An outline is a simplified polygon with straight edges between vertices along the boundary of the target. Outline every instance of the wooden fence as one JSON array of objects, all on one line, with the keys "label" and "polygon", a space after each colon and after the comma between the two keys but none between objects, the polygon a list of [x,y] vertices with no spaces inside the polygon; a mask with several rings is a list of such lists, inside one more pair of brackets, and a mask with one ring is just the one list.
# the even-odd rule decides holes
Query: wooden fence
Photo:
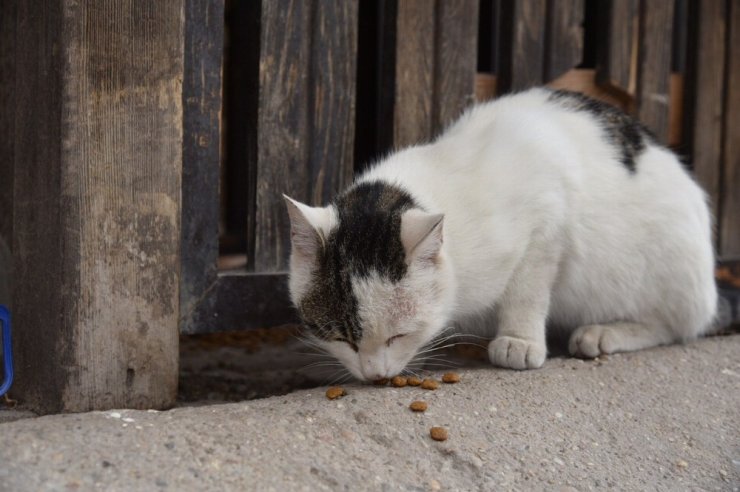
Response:
[{"label": "wooden fence", "polygon": [[[718,221],[718,250],[725,256],[740,255],[740,238],[736,139],[729,138],[735,114],[724,109],[737,99],[737,63],[727,50],[737,50],[737,7],[723,0],[705,2],[618,0],[603,3],[580,0],[424,0],[340,1],[226,2],[226,23],[219,24],[223,2],[209,0],[209,16],[198,11],[195,3],[188,10],[186,40],[185,119],[186,123],[181,294],[181,329],[186,333],[267,326],[295,321],[285,289],[289,239],[282,192],[312,205],[324,204],[352,180],[353,173],[390,149],[431,139],[474,101],[543,84],[585,92],[635,113],[660,139],[685,153],[692,153],[698,179],[709,192]],[[217,226],[221,224],[223,263],[236,259],[236,264],[219,273]],[[220,109],[224,110],[223,147],[217,132]],[[226,32],[226,58],[218,47]],[[223,62],[223,82],[216,69]],[[217,201],[220,175],[222,202]]]},{"label": "wooden fence", "polygon": [[12,395],[40,412],[75,411],[120,407],[166,407],[174,402],[177,386],[178,334],[270,326],[295,320],[287,295],[288,226],[282,193],[315,205],[331,200],[367,163],[394,148],[431,139],[473,101],[544,83],[587,92],[632,111],[663,140],[688,156],[698,179],[708,192],[717,218],[717,247],[722,258],[740,257],[740,3],[734,0],[376,0],[110,0],[0,0],[0,236],[13,249],[13,307],[18,373]]}]

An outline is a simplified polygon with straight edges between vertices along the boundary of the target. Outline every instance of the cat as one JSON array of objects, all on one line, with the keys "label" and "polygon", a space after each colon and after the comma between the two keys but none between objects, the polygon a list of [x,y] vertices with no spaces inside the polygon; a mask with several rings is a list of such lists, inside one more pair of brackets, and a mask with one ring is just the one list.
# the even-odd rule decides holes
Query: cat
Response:
[{"label": "cat", "polygon": [[577,93],[536,88],[472,107],[434,141],[395,152],[363,173],[327,207],[311,207],[285,196],[291,224],[290,294],[310,337],[360,380],[374,380],[402,373],[418,352],[451,326],[460,333],[486,331],[490,361],[496,366],[521,370],[541,367],[546,359],[546,328],[566,334],[571,355],[587,358],[690,340],[704,333],[712,323],[717,304],[710,216],[705,195],[671,151],[660,145],[647,129],[620,110]]}]

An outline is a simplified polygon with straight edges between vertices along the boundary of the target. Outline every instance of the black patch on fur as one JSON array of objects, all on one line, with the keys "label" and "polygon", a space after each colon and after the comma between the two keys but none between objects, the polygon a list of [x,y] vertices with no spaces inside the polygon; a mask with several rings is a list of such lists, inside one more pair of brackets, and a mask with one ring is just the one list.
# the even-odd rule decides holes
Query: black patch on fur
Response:
[{"label": "black patch on fur", "polygon": [[396,186],[379,182],[369,182],[353,186],[335,200],[339,221],[338,225],[325,240],[318,258],[311,291],[305,295],[299,308],[306,323],[315,335],[327,340],[343,339],[357,344],[362,337],[362,330],[357,312],[358,306],[352,290],[351,279],[355,277],[368,277],[373,271],[393,282],[399,282],[406,272],[405,253],[400,238],[401,216],[405,211],[416,206],[411,196]]},{"label": "black patch on fur", "polygon": [[630,116],[619,109],[606,103],[590,98],[580,93],[563,90],[552,91],[548,99],[567,109],[587,112],[594,116],[606,133],[610,141],[621,153],[620,160],[632,174],[636,172],[636,159],[646,146],[646,140],[650,143],[656,143],[655,138],[647,128]]}]

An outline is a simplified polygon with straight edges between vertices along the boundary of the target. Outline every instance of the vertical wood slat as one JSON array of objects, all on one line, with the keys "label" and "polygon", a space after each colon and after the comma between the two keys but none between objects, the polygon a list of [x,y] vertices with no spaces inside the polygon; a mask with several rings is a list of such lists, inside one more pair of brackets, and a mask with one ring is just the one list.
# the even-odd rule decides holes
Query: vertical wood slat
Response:
[{"label": "vertical wood slat", "polygon": [[0,3],[0,139],[0,240],[5,242],[9,247],[12,240],[13,194],[13,188],[14,150],[13,145],[15,110],[15,29],[17,0],[5,0]]},{"label": "vertical wood slat", "polygon": [[203,295],[216,280],[216,265],[218,253],[219,219],[219,182],[221,150],[222,62],[224,38],[224,0],[185,0],[185,25],[183,99],[182,241],[181,254],[180,295],[181,331],[192,331],[189,315]]},{"label": "vertical wood slat", "polygon": [[724,159],[722,177],[720,224],[720,253],[723,258],[740,258],[740,5],[737,1],[729,2],[729,11],[726,18],[729,20],[727,42],[727,65],[724,134]]},{"label": "vertical wood slat", "polygon": [[149,2],[138,0],[112,0],[84,3],[66,0],[47,4],[42,10],[28,2],[19,2],[17,31],[19,52],[17,74],[18,84],[15,145],[16,157],[15,195],[22,198],[16,202],[14,240],[16,283],[14,307],[18,369],[13,394],[38,412],[79,411],[112,408],[160,408],[173,405],[177,389],[181,164],[182,154],[183,1]]},{"label": "vertical wood slat", "polygon": [[647,1],[642,3],[641,12],[637,94],[637,118],[648,127],[655,134],[659,141],[665,143],[668,136],[669,83],[671,66],[674,1]]},{"label": "vertical wood slat", "polygon": [[580,64],[582,60],[583,50],[583,24],[585,12],[584,0],[549,0],[548,6],[547,27],[548,33],[546,47],[546,55],[544,75],[544,81],[548,82],[553,80]]},{"label": "vertical wood slat", "polygon": [[696,28],[692,66],[691,91],[692,95],[691,106],[693,110],[688,118],[692,137],[693,170],[697,180],[710,197],[713,215],[719,218],[720,181],[725,71],[726,2],[722,1],[709,1],[707,2],[695,2]]},{"label": "vertical wood slat", "polygon": [[[18,1],[16,19],[16,80],[24,82],[16,85],[16,104],[14,132],[14,157],[16,164],[13,188],[20,200],[14,202],[14,224],[12,248],[15,253],[14,264],[15,281],[13,296],[13,345],[16,377],[10,394],[32,407],[47,412],[59,412],[64,406],[62,402],[74,346],[73,341],[61,343],[64,336],[73,337],[66,320],[59,326],[65,302],[70,301],[66,311],[76,307],[76,299],[66,299],[61,290],[64,268],[61,254],[50,254],[48,250],[64,252],[63,230],[59,207],[61,195],[61,163],[62,113],[61,94],[63,89],[61,57],[52,52],[52,42],[62,38],[62,2],[53,2],[42,9],[37,9],[29,2]],[[68,279],[63,288],[75,292],[79,291]]]},{"label": "vertical wood slat", "polygon": [[608,30],[608,38],[599,71],[597,73],[598,83],[615,88],[632,95],[636,93],[637,73],[640,0],[611,0]]},{"label": "vertical wood slat", "polygon": [[513,30],[511,44],[511,60],[509,90],[516,91],[539,85],[543,82],[543,70],[546,52],[545,40],[546,30],[547,0],[514,0],[513,11]]},{"label": "vertical wood slat", "polygon": [[15,31],[17,0],[0,1],[0,304],[11,305],[11,293],[12,259],[10,251],[13,233],[14,136],[15,118]]},{"label": "vertical wood slat", "polygon": [[435,131],[439,132],[460,116],[464,109],[474,103],[475,75],[477,68],[478,0],[442,0],[438,2],[436,24],[436,58],[434,68],[434,119]]},{"label": "vertical wood slat", "polygon": [[463,109],[473,102],[474,96],[477,55],[478,2],[474,0],[439,0],[433,4],[422,0],[399,0],[396,24],[396,70],[393,125],[394,131],[394,146],[398,148],[427,141],[460,115]]},{"label": "vertical wood slat", "polygon": [[[288,220],[281,193],[285,193],[301,201],[312,202],[325,199],[347,184],[353,168],[352,151],[354,128],[354,103],[357,33],[357,1],[281,1],[263,2],[261,39],[256,194],[255,247],[254,269],[260,273],[286,270],[289,247]],[[317,194],[313,191],[317,186],[321,191]]]},{"label": "vertical wood slat", "polygon": [[434,99],[435,17],[436,2],[429,2],[425,0],[398,0],[397,18],[394,114],[393,125],[394,134],[393,141],[396,148],[402,147],[426,141],[432,137],[434,131],[433,110]]}]

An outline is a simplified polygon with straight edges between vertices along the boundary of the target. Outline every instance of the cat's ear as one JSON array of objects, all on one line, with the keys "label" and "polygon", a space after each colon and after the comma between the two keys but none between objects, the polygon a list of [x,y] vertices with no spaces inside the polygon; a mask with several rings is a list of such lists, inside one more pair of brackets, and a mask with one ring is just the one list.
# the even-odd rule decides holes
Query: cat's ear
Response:
[{"label": "cat's ear", "polygon": [[406,255],[407,263],[411,263],[415,261],[434,262],[439,254],[443,241],[443,214],[430,214],[417,209],[410,209],[402,215],[400,236]]},{"label": "cat's ear", "polygon": [[327,215],[328,209],[319,207],[311,207],[295,200],[283,194],[291,223],[291,243],[293,253],[297,253],[305,256],[315,256],[323,245],[324,241],[324,237],[322,231],[322,226],[326,224],[328,220]]}]

